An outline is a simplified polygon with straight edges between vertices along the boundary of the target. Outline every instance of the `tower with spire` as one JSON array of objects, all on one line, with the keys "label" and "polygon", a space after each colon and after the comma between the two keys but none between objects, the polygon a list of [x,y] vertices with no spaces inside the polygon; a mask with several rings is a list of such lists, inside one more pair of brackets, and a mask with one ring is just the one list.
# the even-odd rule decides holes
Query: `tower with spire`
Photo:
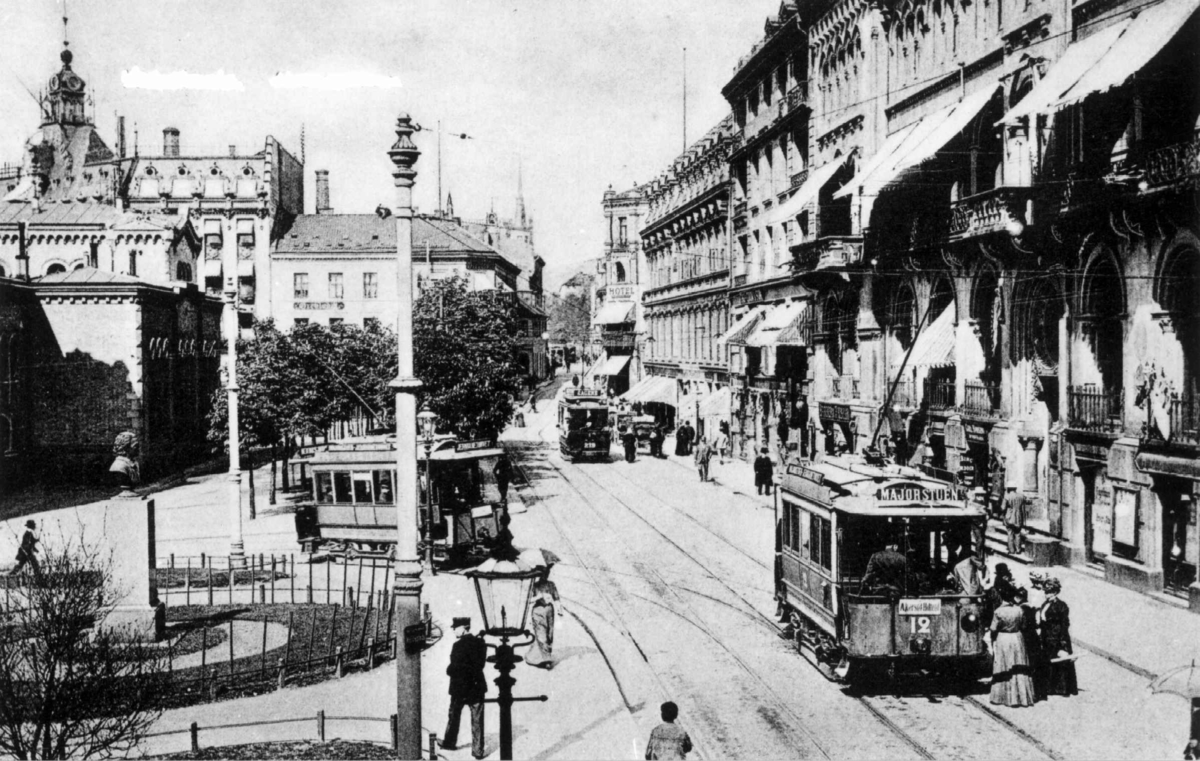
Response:
[{"label": "tower with spire", "polygon": [[515,220],[519,229],[528,230],[530,225],[527,216],[523,192],[523,166],[519,163],[518,168],[516,210]]}]

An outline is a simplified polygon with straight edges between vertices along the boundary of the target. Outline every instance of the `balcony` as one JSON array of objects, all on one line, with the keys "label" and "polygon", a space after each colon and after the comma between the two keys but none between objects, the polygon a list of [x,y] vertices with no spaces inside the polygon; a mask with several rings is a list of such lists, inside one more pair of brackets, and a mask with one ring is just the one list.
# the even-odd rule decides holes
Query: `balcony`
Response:
[{"label": "balcony", "polygon": [[956,388],[954,382],[932,381],[927,379],[924,388],[924,400],[930,410],[952,410],[956,404]]},{"label": "balcony", "polygon": [[744,198],[740,200],[735,201],[733,209],[733,214],[735,217],[746,213],[747,209],[747,202]]},{"label": "balcony", "polygon": [[863,248],[863,240],[861,236],[825,236],[810,242],[800,244],[792,248],[793,260],[793,267],[796,272],[804,272],[818,270],[828,270],[837,271],[856,265],[862,260]]},{"label": "balcony", "polygon": [[808,82],[800,82],[787,93],[786,98],[786,112],[789,113],[797,109],[802,105],[807,105],[808,99]]},{"label": "balcony", "polygon": [[1122,422],[1122,392],[1118,390],[1105,390],[1094,384],[1088,384],[1083,386],[1070,386],[1068,390],[1068,426],[1073,429],[1101,433],[1116,433],[1120,431]]},{"label": "balcony", "polygon": [[1175,392],[1168,401],[1167,414],[1169,421],[1169,439],[1165,439],[1158,427],[1153,421],[1153,410],[1148,416],[1151,421],[1146,427],[1145,440],[1200,446],[1200,398],[1182,398]]},{"label": "balcony", "polygon": [[989,418],[998,416],[1000,404],[1000,389],[998,385],[971,381],[967,381],[964,387],[964,398],[962,406],[963,413],[970,415]]},{"label": "balcony", "polygon": [[1189,140],[1146,153],[1144,164],[1144,178],[1150,189],[1166,187],[1200,175],[1200,129]]},{"label": "balcony", "polygon": [[1032,197],[1033,189],[1028,187],[1005,187],[996,188],[964,198],[952,204],[948,232],[951,240],[963,240],[999,232],[1022,232],[1027,219],[1026,208]]},{"label": "balcony", "polygon": [[615,349],[622,350],[631,350],[635,347],[636,341],[636,334],[632,332],[604,332],[601,337],[603,348],[607,351]]}]

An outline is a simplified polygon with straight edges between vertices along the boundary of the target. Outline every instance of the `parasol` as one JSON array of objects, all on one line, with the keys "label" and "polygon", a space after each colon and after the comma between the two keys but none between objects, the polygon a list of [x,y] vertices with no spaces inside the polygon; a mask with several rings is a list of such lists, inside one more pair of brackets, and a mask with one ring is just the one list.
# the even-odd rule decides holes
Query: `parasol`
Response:
[{"label": "parasol", "polygon": [[549,567],[560,562],[561,558],[553,552],[542,548],[529,548],[520,551],[519,559],[531,567],[538,567],[542,566]]},{"label": "parasol", "polygon": [[1191,664],[1172,669],[1155,678],[1149,685],[1152,693],[1170,693],[1189,699],[1200,698],[1200,670],[1196,669],[1195,659]]}]

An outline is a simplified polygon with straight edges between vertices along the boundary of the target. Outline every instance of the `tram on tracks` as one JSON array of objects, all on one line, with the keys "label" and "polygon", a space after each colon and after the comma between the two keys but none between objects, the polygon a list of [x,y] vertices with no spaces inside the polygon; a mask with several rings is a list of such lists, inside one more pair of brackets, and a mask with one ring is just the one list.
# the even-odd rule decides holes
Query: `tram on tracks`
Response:
[{"label": "tram on tracks", "polygon": [[[297,505],[295,520],[299,541],[306,552],[324,552],[340,560],[361,557],[394,558],[397,539],[397,513],[395,500],[396,452],[393,436],[372,436],[333,443],[317,451],[310,460],[312,498]],[[490,540],[498,534],[499,513],[505,510],[494,471],[503,451],[490,441],[459,441],[452,438],[437,439],[426,461],[418,444],[418,534],[422,548],[431,547],[435,562],[464,562],[472,556],[486,554]]]},{"label": "tram on tracks", "polygon": [[560,450],[564,458],[573,462],[579,459],[588,458],[608,460],[611,456],[612,433],[608,400],[602,391],[592,389],[573,388],[566,389],[559,401],[557,423],[559,431]]},{"label": "tram on tracks", "polygon": [[793,463],[786,468],[776,509],[775,595],[781,619],[801,654],[831,680],[853,682],[879,675],[921,670],[964,675],[976,673],[986,660],[983,595],[966,594],[953,580],[954,565],[968,555],[980,552],[986,519],[983,510],[968,502],[959,487],[905,466],[884,463],[882,458],[845,453],[815,462]]}]

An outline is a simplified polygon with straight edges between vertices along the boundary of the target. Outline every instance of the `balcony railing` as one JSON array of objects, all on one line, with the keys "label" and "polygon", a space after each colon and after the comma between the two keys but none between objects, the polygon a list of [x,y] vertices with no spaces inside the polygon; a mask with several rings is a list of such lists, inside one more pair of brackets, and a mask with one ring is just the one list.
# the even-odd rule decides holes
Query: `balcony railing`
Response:
[{"label": "balcony railing", "polygon": [[636,334],[631,332],[604,332],[601,337],[602,343],[605,350],[616,349],[633,349],[636,341]]},{"label": "balcony railing", "polygon": [[967,381],[964,388],[964,398],[962,408],[965,413],[989,417],[995,416],[999,409],[1000,395],[1000,389],[998,385]]},{"label": "balcony railing", "polygon": [[787,93],[786,100],[788,113],[792,111],[808,101],[808,82],[800,82]]},{"label": "balcony railing", "polygon": [[860,236],[826,236],[807,243],[802,243],[792,248],[794,272],[802,272],[820,269],[840,269],[858,264],[862,260],[863,240]]},{"label": "balcony railing", "polygon": [[1146,427],[1146,438],[1159,441],[1167,440],[1173,443],[1182,443],[1200,447],[1200,398],[1181,398],[1176,392],[1167,401],[1167,417],[1169,421],[1169,438],[1165,438],[1151,411],[1148,416],[1149,420]]},{"label": "balcony railing", "polygon": [[956,403],[956,390],[954,382],[932,381],[927,379],[925,383],[924,394],[925,401],[929,408],[935,410],[946,410],[954,408]]},{"label": "balcony railing", "polygon": [[1172,184],[1200,174],[1200,129],[1189,140],[1149,152],[1145,159],[1145,180],[1151,188],[1159,187]]},{"label": "balcony railing", "polygon": [[1069,386],[1068,391],[1068,427],[1080,430],[1103,432],[1115,432],[1120,429],[1122,420],[1122,392],[1118,390],[1105,390],[1094,384],[1089,384],[1082,386]]},{"label": "balcony railing", "polygon": [[1026,220],[1025,204],[1032,196],[1032,189],[1027,187],[999,187],[964,198],[952,204],[949,231],[951,239],[960,240],[1003,231],[1015,231],[1020,224],[1022,230]]}]

